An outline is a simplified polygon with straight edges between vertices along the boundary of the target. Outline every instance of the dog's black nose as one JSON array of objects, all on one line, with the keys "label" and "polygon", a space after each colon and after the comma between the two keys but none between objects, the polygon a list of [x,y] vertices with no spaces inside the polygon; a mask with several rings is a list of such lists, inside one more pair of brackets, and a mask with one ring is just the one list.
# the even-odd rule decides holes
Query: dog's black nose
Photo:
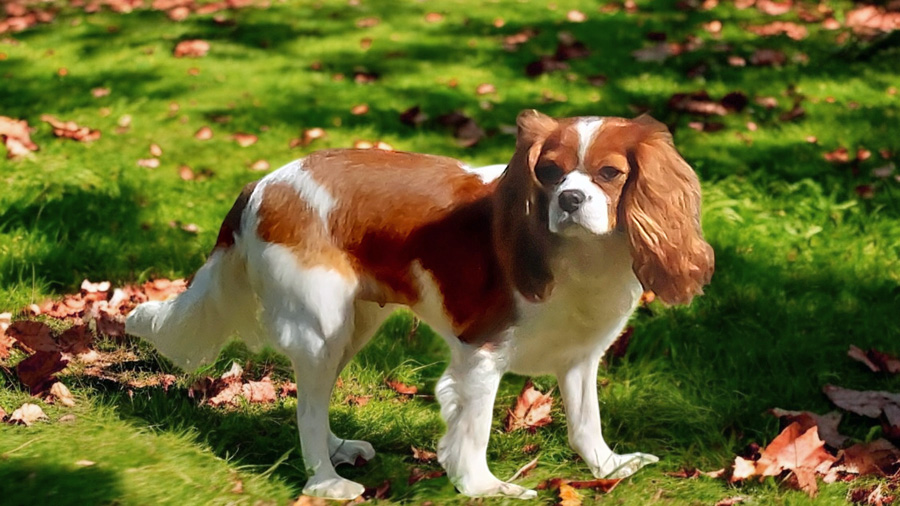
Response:
[{"label": "dog's black nose", "polygon": [[585,194],[580,190],[565,190],[559,194],[559,204],[561,209],[566,212],[571,213],[575,212],[579,208],[586,198]]}]

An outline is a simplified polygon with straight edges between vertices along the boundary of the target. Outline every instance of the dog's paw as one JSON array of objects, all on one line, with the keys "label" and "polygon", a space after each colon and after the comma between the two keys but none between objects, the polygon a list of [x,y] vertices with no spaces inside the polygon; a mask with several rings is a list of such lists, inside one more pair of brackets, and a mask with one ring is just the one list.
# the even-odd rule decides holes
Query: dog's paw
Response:
[{"label": "dog's paw", "polygon": [[621,479],[632,475],[644,466],[658,462],[659,458],[653,455],[644,453],[633,453],[620,455],[612,453],[609,458],[602,462],[600,466],[595,468],[592,465],[592,472],[594,476],[598,478],[615,479]]},{"label": "dog's paw", "polygon": [[519,499],[533,499],[537,497],[537,492],[515,484],[504,482],[492,477],[493,479],[476,478],[475,480],[459,480],[456,486],[460,493],[472,497],[485,497],[500,496]]},{"label": "dog's paw", "polygon": [[314,476],[308,480],[303,489],[303,494],[309,496],[320,497],[335,500],[352,500],[362,495],[365,490],[364,486],[358,483],[339,477],[335,477],[321,478]]},{"label": "dog's paw", "polygon": [[365,441],[357,440],[338,440],[331,449],[331,461],[334,466],[344,464],[355,465],[359,457],[366,461],[371,461],[374,457],[376,452],[371,444]]}]

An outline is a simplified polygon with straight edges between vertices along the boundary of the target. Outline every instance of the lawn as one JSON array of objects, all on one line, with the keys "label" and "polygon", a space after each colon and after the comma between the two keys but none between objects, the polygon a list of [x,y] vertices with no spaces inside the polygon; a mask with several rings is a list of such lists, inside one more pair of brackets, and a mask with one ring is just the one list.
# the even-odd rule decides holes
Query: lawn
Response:
[{"label": "lawn", "polygon": [[[147,4],[126,13],[42,1],[33,7],[57,13],[51,22],[0,35],[0,115],[27,121],[39,150],[21,159],[0,159],[0,309],[23,319],[22,307],[77,291],[82,280],[109,280],[115,285],[189,276],[203,263],[225,214],[243,185],[312,150],[381,141],[397,149],[453,156],[477,165],[507,162],[516,142],[510,128],[518,111],[530,107],[555,116],[590,115],[631,116],[646,111],[672,127],[678,148],[701,176],[704,193],[703,228],[717,255],[717,271],[708,290],[689,307],[666,307],[656,301],[635,314],[633,339],[623,357],[610,360],[598,377],[605,437],[621,451],[647,451],[662,458],[595,501],[610,504],[708,504],[737,495],[754,504],[844,504],[855,483],[823,484],[815,501],[773,478],[736,485],[708,478],[686,479],[667,475],[685,468],[716,469],[727,466],[752,443],[767,444],[780,430],[768,408],[831,411],[821,386],[830,383],[862,390],[900,391],[900,377],[874,374],[845,356],[849,345],[900,353],[900,181],[890,165],[900,160],[900,47],[894,34],[862,35],[844,25],[852,2],[825,1],[841,28],[825,29],[823,8],[801,2],[781,15],[768,14],[763,0],[755,7],[668,0],[617,3],[517,0],[425,2],[282,0],[173,20]],[[138,339],[103,339],[94,346],[106,353],[129,352],[131,358],[116,365],[136,378],[162,371],[178,374],[174,386],[137,388],[80,373],[77,363],[59,375],[76,396],[74,408],[33,398],[15,376],[20,350],[0,362],[0,406],[9,413],[26,401],[40,404],[50,419],[29,427],[0,424],[0,504],[287,504],[299,495],[305,479],[290,396],[266,405],[243,403],[229,408],[202,406],[187,394],[194,377],[179,372]],[[411,468],[437,469],[436,463],[414,463],[410,446],[434,450],[442,431],[438,405],[430,395],[448,357],[444,343],[407,313],[399,313],[344,372],[331,409],[336,434],[371,441],[380,455],[363,467],[342,469],[342,474],[373,487],[391,480],[389,503],[465,504],[445,477],[406,484]],[[503,479],[537,456],[538,466],[519,483],[532,487],[549,478],[587,479],[590,472],[567,446],[564,415],[557,399],[550,426],[506,434],[501,420],[526,380],[509,375],[498,396],[488,461]],[[250,376],[289,380],[286,358],[233,345],[204,373],[219,376],[237,359]],[[101,138],[90,143],[54,137],[42,114],[99,130]],[[847,413],[840,430],[860,442],[881,437],[879,421]],[[802,36],[760,36],[747,29],[777,20],[794,22],[808,31]],[[204,58],[174,58],[175,45],[191,38],[210,42]],[[417,386],[422,394],[409,399],[385,386],[386,377]],[[672,95],[701,91],[712,99],[676,100]],[[235,133],[255,135],[258,141],[242,147]],[[534,379],[543,392],[555,387],[553,378]],[[417,105],[422,113],[412,121],[400,114]],[[213,130],[207,141],[194,136],[203,126]],[[553,491],[542,491],[541,502],[556,502]]]}]

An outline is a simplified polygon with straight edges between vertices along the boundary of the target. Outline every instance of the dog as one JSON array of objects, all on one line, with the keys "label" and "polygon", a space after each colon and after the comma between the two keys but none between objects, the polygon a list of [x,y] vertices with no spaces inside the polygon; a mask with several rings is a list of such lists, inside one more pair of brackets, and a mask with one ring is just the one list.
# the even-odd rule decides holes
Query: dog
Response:
[{"label": "dog", "polygon": [[710,280],[714,269],[714,251],[703,238],[700,221],[701,194],[697,176],[675,148],[667,127],[646,115],[633,119],[606,117],[553,118],[530,109],[518,115],[516,149],[509,164],[472,168],[451,158],[380,150],[323,150],[293,162],[246,186],[225,218],[212,253],[185,292],[170,301],[142,303],[127,318],[126,331],[154,342],[161,353],[188,370],[215,358],[224,341],[237,333],[253,344],[267,342],[291,358],[298,385],[297,420],[308,479],[303,494],[349,500],[361,495],[364,486],[338,476],[334,466],[375,456],[368,442],[342,439],[329,430],[328,403],[338,375],[388,315],[401,306],[409,307],[449,343],[451,359],[435,390],[447,428],[437,448],[438,459],[459,492],[469,496],[536,497],[536,492],[500,480],[489,471],[486,456],[495,397],[502,374],[556,375],[566,411],[569,443],[597,477],[622,478],[659,459],[646,453],[615,454],[602,437],[597,391],[597,370],[603,354],[621,332],[646,289],[668,304],[688,304]]}]

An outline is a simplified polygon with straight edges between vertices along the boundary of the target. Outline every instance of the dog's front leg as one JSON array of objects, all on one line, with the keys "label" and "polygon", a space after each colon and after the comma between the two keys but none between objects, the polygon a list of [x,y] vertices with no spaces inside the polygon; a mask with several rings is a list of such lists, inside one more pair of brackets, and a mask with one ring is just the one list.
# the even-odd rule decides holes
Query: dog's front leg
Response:
[{"label": "dog's front leg", "polygon": [[597,389],[597,374],[600,358],[592,358],[560,372],[557,376],[566,411],[569,442],[572,448],[581,455],[590,468],[594,476],[600,478],[623,478],[631,475],[644,466],[659,461],[657,457],[649,454],[635,453],[619,455],[612,451],[602,436]]},{"label": "dog's front leg", "polygon": [[491,427],[493,406],[500,380],[506,369],[506,360],[502,351],[452,342],[452,362],[437,384],[436,393],[441,406],[442,415],[447,425],[447,431],[438,446],[438,459],[445,469],[451,481],[461,493],[472,497],[487,496],[506,496],[527,499],[536,497],[536,492],[500,480],[492,474],[488,468],[486,454]]}]

